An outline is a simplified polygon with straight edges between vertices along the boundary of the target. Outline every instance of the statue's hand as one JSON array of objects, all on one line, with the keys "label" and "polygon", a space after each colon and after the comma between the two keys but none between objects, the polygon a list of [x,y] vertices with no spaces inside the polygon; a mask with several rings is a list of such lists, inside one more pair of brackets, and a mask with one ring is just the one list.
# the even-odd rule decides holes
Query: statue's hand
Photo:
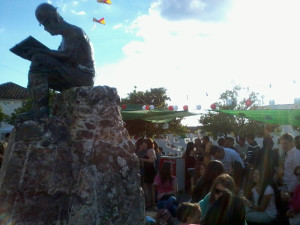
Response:
[{"label": "statue's hand", "polygon": [[31,59],[34,54],[41,53],[45,53],[47,52],[43,49],[31,47],[23,47],[23,52],[27,57]]}]

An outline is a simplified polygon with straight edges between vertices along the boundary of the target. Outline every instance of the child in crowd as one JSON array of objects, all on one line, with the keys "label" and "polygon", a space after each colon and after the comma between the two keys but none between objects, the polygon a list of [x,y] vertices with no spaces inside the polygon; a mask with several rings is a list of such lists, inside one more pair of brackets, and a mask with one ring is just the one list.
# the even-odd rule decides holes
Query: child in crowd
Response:
[{"label": "child in crowd", "polygon": [[200,224],[201,210],[199,204],[196,203],[182,202],[178,207],[177,209],[176,216],[180,223],[179,225],[193,225]]}]

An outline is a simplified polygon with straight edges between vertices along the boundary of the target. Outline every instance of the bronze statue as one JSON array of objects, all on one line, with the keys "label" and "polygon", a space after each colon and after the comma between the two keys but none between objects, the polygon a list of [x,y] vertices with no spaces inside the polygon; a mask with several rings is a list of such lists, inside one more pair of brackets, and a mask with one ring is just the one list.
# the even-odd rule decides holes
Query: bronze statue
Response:
[{"label": "bronze statue", "polygon": [[80,28],[66,22],[58,13],[56,8],[46,2],[38,6],[35,12],[35,15],[40,24],[44,26],[44,29],[52,35],[62,35],[62,41],[57,51],[46,48],[29,47],[27,46],[23,47],[23,53],[31,62],[28,78],[28,86],[29,94],[33,102],[32,107],[30,111],[21,115],[20,120],[26,120],[48,116],[49,112],[49,88],[54,90],[61,91],[74,87],[85,86],[93,86],[93,80],[95,73],[92,47],[88,38],[84,31]]}]

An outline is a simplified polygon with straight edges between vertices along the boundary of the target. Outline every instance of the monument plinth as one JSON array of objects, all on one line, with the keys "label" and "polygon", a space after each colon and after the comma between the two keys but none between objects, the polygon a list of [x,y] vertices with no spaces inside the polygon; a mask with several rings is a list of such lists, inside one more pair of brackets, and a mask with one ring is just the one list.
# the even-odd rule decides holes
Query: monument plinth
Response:
[{"label": "monument plinth", "polygon": [[19,122],[13,131],[4,158],[0,175],[0,202],[1,224],[18,224],[22,225],[37,224],[64,224],[81,225],[120,224],[125,225],[144,224],[144,198],[140,183],[138,160],[134,152],[134,145],[129,139],[127,131],[124,127],[119,108],[119,97],[115,89],[105,86],[95,87],[77,87],[66,90],[59,94],[54,100],[53,113],[52,117]]}]

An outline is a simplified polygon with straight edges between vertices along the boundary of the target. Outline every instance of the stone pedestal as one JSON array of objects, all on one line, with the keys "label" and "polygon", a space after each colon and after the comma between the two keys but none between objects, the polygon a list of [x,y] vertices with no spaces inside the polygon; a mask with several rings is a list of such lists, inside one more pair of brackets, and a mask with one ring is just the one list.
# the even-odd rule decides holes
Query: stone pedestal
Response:
[{"label": "stone pedestal", "polygon": [[18,124],[12,133],[1,170],[0,177],[0,224],[27,224],[41,225],[52,224],[93,225],[137,225],[144,224],[144,200],[140,182],[138,160],[134,152],[134,145],[129,139],[127,131],[124,127],[119,108],[119,98],[116,89],[104,86],[95,87],[81,87],[69,89],[58,95],[55,99],[53,114],[50,118],[41,119],[36,121],[28,121]]}]

